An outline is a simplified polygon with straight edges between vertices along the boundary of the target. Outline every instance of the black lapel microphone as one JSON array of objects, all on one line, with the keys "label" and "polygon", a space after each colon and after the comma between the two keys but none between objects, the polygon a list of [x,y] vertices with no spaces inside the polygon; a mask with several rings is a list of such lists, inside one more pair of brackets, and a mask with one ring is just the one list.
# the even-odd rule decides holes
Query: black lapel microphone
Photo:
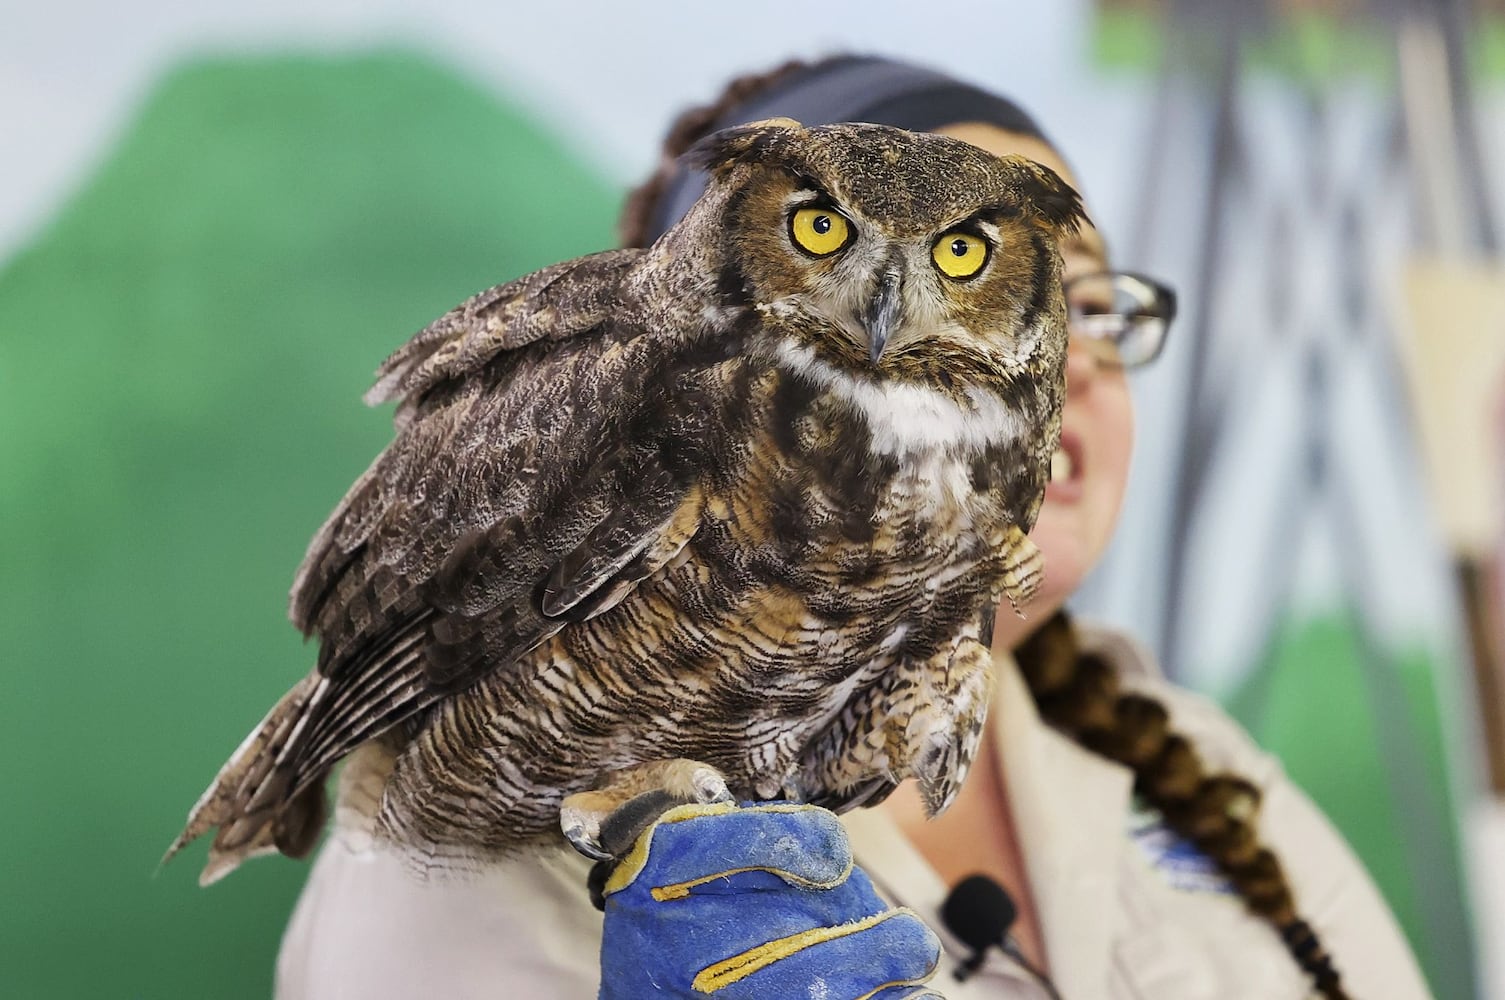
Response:
[{"label": "black lapel microphone", "polygon": [[1017,906],[1009,894],[998,882],[984,875],[971,875],[956,885],[942,904],[941,917],[947,929],[974,953],[956,972],[957,980],[964,980],[974,974],[984,962],[988,948],[1002,947],[1012,926],[1017,918]]},{"label": "black lapel microphone", "polygon": [[1007,891],[996,880],[984,875],[972,875],[958,883],[950,892],[941,907],[941,918],[948,931],[974,952],[956,971],[956,980],[963,981],[975,974],[985,960],[988,948],[997,947],[1038,981],[1053,1000],[1062,1000],[1053,984],[1044,973],[1027,960],[1008,933],[1018,917],[1017,905]]}]

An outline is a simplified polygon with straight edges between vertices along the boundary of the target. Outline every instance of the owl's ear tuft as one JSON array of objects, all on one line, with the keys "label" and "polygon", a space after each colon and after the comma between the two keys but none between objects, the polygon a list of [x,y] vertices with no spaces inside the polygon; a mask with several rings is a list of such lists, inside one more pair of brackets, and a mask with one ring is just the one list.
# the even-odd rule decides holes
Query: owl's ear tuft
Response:
[{"label": "owl's ear tuft", "polygon": [[1020,193],[1026,213],[1053,230],[1058,236],[1077,233],[1084,222],[1088,221],[1079,193],[1051,168],[1025,157],[1013,157],[1020,181]]},{"label": "owl's ear tuft", "polygon": [[784,148],[793,132],[802,128],[799,122],[789,118],[777,117],[719,130],[696,143],[683,155],[684,161],[693,167],[719,173],[741,163],[763,162]]}]

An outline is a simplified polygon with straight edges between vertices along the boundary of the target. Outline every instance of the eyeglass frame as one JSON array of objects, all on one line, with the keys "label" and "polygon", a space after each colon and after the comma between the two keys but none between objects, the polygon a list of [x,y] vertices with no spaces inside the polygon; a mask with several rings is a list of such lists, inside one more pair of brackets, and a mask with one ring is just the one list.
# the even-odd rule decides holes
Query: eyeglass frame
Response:
[{"label": "eyeglass frame", "polygon": [[[1079,335],[1088,343],[1110,343],[1114,349],[1114,357],[1106,357],[1100,352],[1094,352],[1095,361],[1105,366],[1129,370],[1144,367],[1158,358],[1163,351],[1165,342],[1177,312],[1177,297],[1174,289],[1164,282],[1139,272],[1108,269],[1078,275],[1062,283],[1063,299],[1067,308],[1068,336]],[[1154,297],[1150,307],[1142,313],[1162,321],[1162,327],[1148,356],[1127,364],[1123,362],[1117,347],[1122,337],[1100,336],[1078,333],[1079,320],[1073,316],[1069,296],[1071,287],[1087,280],[1105,278],[1116,279],[1125,278],[1135,280],[1150,289]],[[1125,315],[1121,313],[1109,312],[1094,315]],[[1125,326],[1125,332],[1132,327]]]}]

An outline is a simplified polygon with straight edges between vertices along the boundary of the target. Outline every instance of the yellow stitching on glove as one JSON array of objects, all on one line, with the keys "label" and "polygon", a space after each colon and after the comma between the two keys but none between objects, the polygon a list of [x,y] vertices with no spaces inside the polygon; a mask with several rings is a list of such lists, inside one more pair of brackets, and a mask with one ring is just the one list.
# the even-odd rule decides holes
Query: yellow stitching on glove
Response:
[{"label": "yellow stitching on glove", "polygon": [[692,986],[698,993],[711,994],[743,979],[778,961],[824,942],[841,938],[865,930],[905,911],[897,909],[878,913],[853,923],[829,927],[819,927],[765,943],[706,967],[692,980]]},{"label": "yellow stitching on glove", "polygon": [[[740,808],[735,803],[685,804],[668,809],[646,830],[641,834],[627,855],[621,860],[603,888],[603,895],[610,895],[624,889],[634,881],[646,864],[653,830],[659,825],[736,812],[759,812],[790,813],[816,808],[810,806],[791,803],[777,803]],[[693,886],[742,871],[761,870],[757,868],[746,868],[719,873],[699,880],[653,889],[654,898],[660,901],[684,897]],[[827,888],[838,885],[850,875],[850,863],[840,880],[829,885],[810,882],[801,883],[812,887]],[[682,885],[684,892],[673,892]]]},{"label": "yellow stitching on glove", "polygon": [[609,895],[624,889],[634,881],[646,865],[653,831],[660,824],[678,822],[703,816],[718,815],[733,812],[738,807],[733,803],[715,803],[711,804],[690,804],[677,806],[666,811],[641,834],[631,849],[613,871],[603,889],[603,895]]},{"label": "yellow stitching on glove", "polygon": [[850,860],[843,871],[829,881],[820,881],[805,879],[785,870],[777,870],[763,866],[751,866],[728,870],[688,881],[653,888],[649,891],[655,900],[661,902],[687,897],[694,887],[736,874],[755,871],[766,871],[779,877],[785,881],[802,888],[817,889],[831,889],[843,884],[852,873],[853,864]]}]

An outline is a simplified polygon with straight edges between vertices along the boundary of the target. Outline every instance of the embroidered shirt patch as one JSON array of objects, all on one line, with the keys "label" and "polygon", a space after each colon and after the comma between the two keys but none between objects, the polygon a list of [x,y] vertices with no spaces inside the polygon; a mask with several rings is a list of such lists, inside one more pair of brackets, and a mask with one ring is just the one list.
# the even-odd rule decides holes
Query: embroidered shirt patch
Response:
[{"label": "embroidered shirt patch", "polygon": [[1159,812],[1136,797],[1129,816],[1128,831],[1130,837],[1154,870],[1161,874],[1173,888],[1188,892],[1224,894],[1236,894],[1237,890],[1212,859],[1191,842],[1170,829]]}]

